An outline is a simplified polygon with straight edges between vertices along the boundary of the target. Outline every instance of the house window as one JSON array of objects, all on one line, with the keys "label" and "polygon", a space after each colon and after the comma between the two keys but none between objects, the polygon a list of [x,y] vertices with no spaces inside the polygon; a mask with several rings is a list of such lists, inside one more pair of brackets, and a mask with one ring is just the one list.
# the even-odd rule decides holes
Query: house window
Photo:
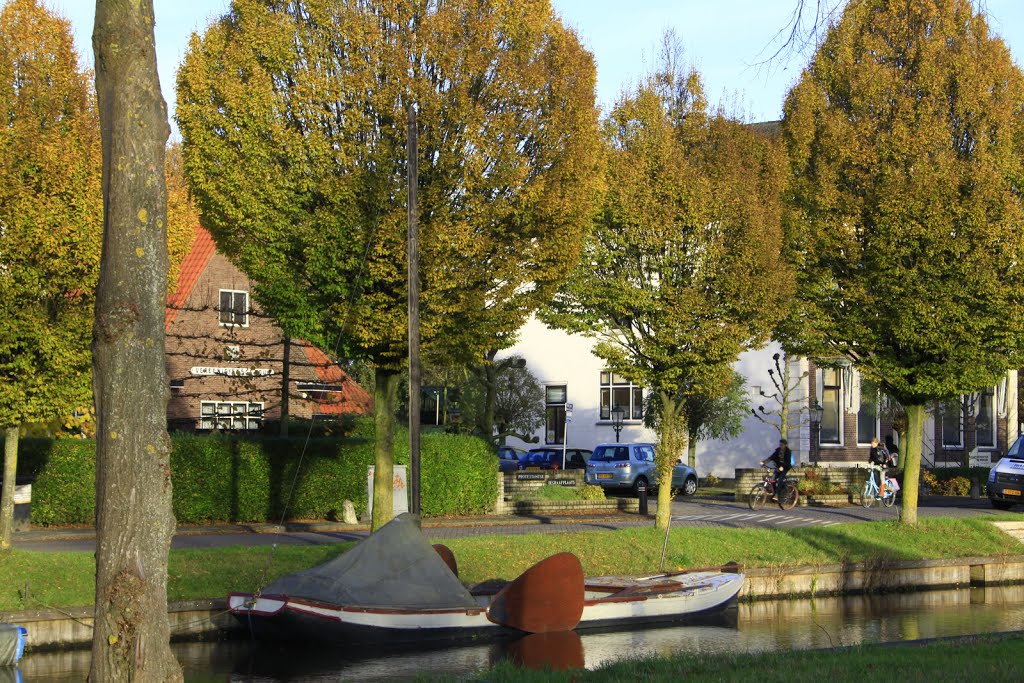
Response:
[{"label": "house window", "polygon": [[862,379],[860,387],[860,406],[857,416],[857,440],[860,445],[870,444],[871,440],[879,436],[878,424],[879,410],[879,392],[877,386],[872,382]]},{"label": "house window", "polygon": [[257,430],[262,426],[263,404],[259,403],[216,401],[202,401],[201,409],[200,429],[207,430],[219,429],[238,430]]},{"label": "house window", "polygon": [[963,445],[962,434],[963,436],[963,407],[961,401],[950,401],[942,405],[941,416],[942,444],[944,448],[961,448]]},{"label": "house window", "polygon": [[994,405],[995,393],[994,389],[987,389],[977,394],[975,412],[975,429],[977,446],[985,448],[991,448],[995,446],[996,440],[996,422],[994,418]]},{"label": "house window", "polygon": [[611,420],[611,408],[617,405],[624,410],[625,420],[641,420],[643,416],[643,389],[619,375],[609,371],[601,371],[600,376],[600,420]]},{"label": "house window", "polygon": [[822,393],[820,401],[824,411],[821,422],[819,436],[820,444],[841,444],[841,394],[842,390],[840,370],[833,368],[823,368],[821,372],[822,378]]},{"label": "house window", "polygon": [[545,392],[545,421],[546,425],[545,434],[545,444],[563,444],[565,437],[565,427],[567,392],[567,385],[548,385]]},{"label": "house window", "polygon": [[223,326],[235,326],[248,327],[248,293],[244,291],[224,290],[220,290],[219,322]]}]

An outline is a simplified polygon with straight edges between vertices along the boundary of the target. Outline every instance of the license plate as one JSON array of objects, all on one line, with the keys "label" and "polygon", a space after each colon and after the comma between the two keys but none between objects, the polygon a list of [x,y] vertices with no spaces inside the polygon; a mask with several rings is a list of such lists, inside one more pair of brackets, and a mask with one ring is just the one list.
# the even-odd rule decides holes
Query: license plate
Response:
[{"label": "license plate", "polygon": [[613,475],[609,473],[598,473],[597,476],[598,479],[612,479]]},{"label": "license plate", "polygon": [[1003,495],[1016,496],[1020,496],[1022,495],[1021,491],[1009,489],[1003,489]]}]

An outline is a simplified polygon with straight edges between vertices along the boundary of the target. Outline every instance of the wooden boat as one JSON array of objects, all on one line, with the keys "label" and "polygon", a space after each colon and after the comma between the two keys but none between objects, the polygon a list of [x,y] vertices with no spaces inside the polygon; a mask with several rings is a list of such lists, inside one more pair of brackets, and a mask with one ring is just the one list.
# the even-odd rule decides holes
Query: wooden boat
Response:
[{"label": "wooden boat", "polygon": [[701,571],[640,578],[608,577],[584,579],[579,559],[566,552],[545,559],[508,584],[489,583],[468,590],[457,578],[453,558],[441,559],[447,549],[437,550],[423,537],[413,516],[403,514],[344,554],[317,568],[280,578],[258,594],[232,593],[228,600],[230,612],[257,638],[298,640],[390,642],[567,631],[572,629],[617,628],[661,622],[684,622],[721,611],[735,600],[744,580],[742,574],[717,571]]}]

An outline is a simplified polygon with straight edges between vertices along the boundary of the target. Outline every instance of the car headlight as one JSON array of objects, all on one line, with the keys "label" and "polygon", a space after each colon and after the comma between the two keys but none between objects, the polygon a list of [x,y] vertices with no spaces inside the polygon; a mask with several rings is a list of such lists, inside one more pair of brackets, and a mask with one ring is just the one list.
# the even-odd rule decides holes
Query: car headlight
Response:
[{"label": "car headlight", "polygon": [[996,478],[997,471],[997,467],[994,467],[990,469],[990,473],[988,478],[988,482],[990,483],[994,483]]}]

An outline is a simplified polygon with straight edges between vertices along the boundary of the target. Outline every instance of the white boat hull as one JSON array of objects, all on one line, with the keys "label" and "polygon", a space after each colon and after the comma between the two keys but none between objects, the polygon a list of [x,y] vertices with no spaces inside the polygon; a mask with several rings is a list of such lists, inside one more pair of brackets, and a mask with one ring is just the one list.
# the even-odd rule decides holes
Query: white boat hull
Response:
[{"label": "white boat hull", "polygon": [[[480,608],[416,609],[349,607],[280,596],[243,594],[232,594],[229,598],[229,610],[241,621],[263,637],[293,639],[394,641],[410,638],[452,638],[516,632],[489,621],[486,613],[491,594],[476,595]],[[587,580],[583,614],[576,629],[603,628],[659,622],[681,621],[722,610],[735,599],[742,585],[743,575],[717,572],[698,572],[690,574],[641,580],[605,578]]]}]

